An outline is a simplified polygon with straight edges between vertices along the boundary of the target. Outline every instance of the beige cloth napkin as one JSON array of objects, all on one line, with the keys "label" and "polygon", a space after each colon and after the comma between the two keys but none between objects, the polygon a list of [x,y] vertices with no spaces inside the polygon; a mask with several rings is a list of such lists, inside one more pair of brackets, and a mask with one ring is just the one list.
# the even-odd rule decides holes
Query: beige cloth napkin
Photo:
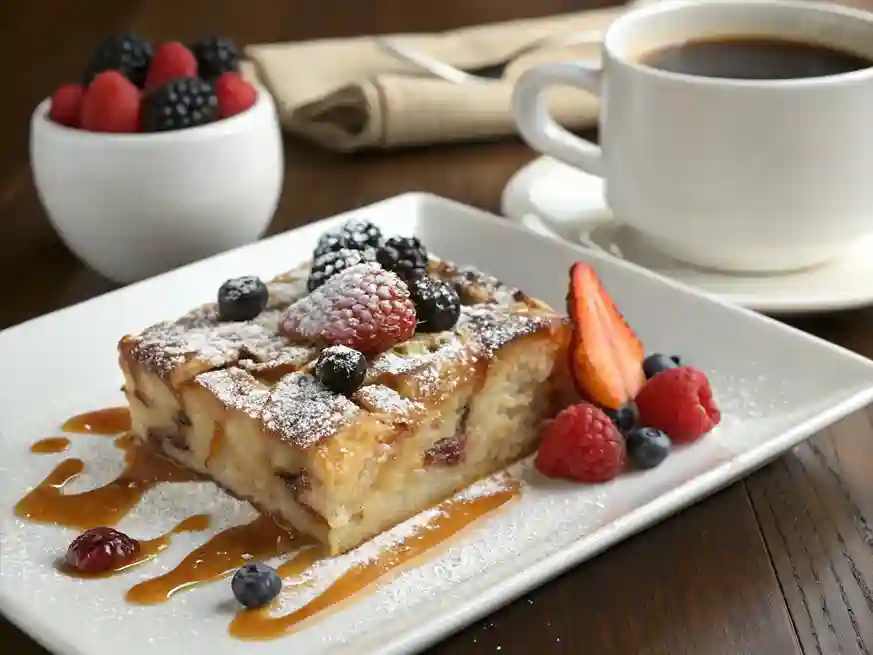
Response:
[{"label": "beige cloth napkin", "polygon": [[[371,36],[292,43],[252,45],[246,48],[246,74],[257,79],[274,94],[285,129],[333,150],[347,151],[488,138],[515,133],[510,107],[512,82],[522,70],[543,61],[569,58],[599,60],[598,43],[524,53],[508,65],[503,80],[489,84],[454,84],[430,77],[381,50]],[[624,9],[609,8],[537,19],[512,21],[433,34],[388,35],[394,42],[424,52],[462,69],[504,62],[525,46],[546,37],[591,31],[603,31]],[[597,99],[582,91],[561,88],[550,91],[549,100],[557,121],[574,129],[596,124]]]}]

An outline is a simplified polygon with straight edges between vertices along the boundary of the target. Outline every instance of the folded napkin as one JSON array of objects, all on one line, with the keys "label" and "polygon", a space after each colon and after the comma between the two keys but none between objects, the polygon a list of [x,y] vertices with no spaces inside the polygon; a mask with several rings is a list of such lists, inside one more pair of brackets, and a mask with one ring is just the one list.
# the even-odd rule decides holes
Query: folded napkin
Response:
[{"label": "folded napkin", "polygon": [[[602,32],[622,13],[623,8],[609,8],[537,19],[512,21],[433,34],[409,34],[385,35],[396,43],[425,53],[465,70],[512,60],[500,81],[487,84],[453,84],[430,76],[384,52],[371,37],[320,40],[307,42],[252,45],[246,48],[245,74],[265,85],[275,97],[285,129],[333,150],[347,151],[487,138],[515,133],[510,106],[513,80],[526,68],[549,60],[566,59],[600,60],[598,43],[539,49],[513,58],[514,53],[542,39],[589,31]],[[550,91],[549,101],[557,120],[573,129],[596,124],[597,98],[579,90],[559,88]]]}]

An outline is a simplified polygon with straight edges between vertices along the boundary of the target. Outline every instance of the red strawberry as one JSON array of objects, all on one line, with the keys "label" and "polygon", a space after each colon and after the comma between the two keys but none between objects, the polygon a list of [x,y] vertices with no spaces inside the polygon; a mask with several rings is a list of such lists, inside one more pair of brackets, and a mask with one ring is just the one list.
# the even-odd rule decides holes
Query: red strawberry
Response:
[{"label": "red strawberry", "polygon": [[78,84],[65,84],[58,88],[51,97],[49,117],[54,122],[71,127],[78,127],[80,122],[80,116],[82,103],[85,91],[84,87]]},{"label": "red strawberry", "polygon": [[645,381],[642,364],[644,357],[643,345],[626,322],[607,293],[593,268],[585,263],[577,262],[570,270],[570,286],[567,301],[569,314],[574,325],[572,342],[569,350],[570,368],[577,390],[581,396],[609,409],[618,409],[634,398]]},{"label": "red strawberry", "polygon": [[99,73],[91,83],[84,95],[81,113],[81,127],[86,130],[97,132],[129,133],[138,131],[140,118],[140,93],[138,88],[120,72],[112,70]]},{"label": "red strawberry", "polygon": [[197,62],[195,57],[187,47],[179,42],[169,42],[160,45],[156,50],[149,66],[145,84],[146,91],[159,87],[174,79],[186,77],[197,77]]},{"label": "red strawberry", "polygon": [[535,467],[546,476],[565,478],[581,482],[604,482],[615,478],[623,469],[626,456],[626,449],[624,440],[611,420],[598,408],[588,403],[581,403],[566,408],[546,425],[535,461]]},{"label": "red strawberry", "polygon": [[413,336],[417,320],[416,314],[407,286],[396,274],[384,270],[376,263],[362,263],[350,267],[334,275],[310,294],[290,306],[283,321],[282,330],[291,341],[324,345],[342,345],[358,350],[366,355],[381,352]]},{"label": "red strawberry", "polygon": [[663,371],[650,379],[639,393],[635,400],[640,415],[640,424],[662,430],[676,443],[688,443],[697,439],[717,426],[721,419],[721,414],[714,400],[711,386],[705,374],[697,369],[688,366],[684,366]]},{"label": "red strawberry", "polygon": [[219,105],[219,114],[221,118],[226,118],[242,112],[252,107],[256,103],[257,92],[254,86],[235,72],[226,72],[220,76],[214,85]]}]

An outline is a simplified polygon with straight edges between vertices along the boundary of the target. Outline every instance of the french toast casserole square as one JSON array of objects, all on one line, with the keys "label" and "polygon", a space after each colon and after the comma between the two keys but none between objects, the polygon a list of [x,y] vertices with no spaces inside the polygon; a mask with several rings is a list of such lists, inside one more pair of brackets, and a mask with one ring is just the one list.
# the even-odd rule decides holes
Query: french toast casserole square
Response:
[{"label": "french toast casserole square", "polygon": [[289,307],[307,295],[308,264],[268,281],[266,307],[251,321],[221,321],[216,303],[205,304],[174,321],[160,323],[120,340],[118,353],[136,437],[184,467],[204,475],[296,531],[314,537],[332,554],[343,553],[536,450],[542,420],[557,412],[570,329],[568,321],[545,304],[478,271],[431,258],[428,274],[453,286],[461,303],[460,316],[451,330],[423,333],[367,358],[363,385],[347,395],[323,387],[313,370],[322,346],[289,341],[280,327]]}]

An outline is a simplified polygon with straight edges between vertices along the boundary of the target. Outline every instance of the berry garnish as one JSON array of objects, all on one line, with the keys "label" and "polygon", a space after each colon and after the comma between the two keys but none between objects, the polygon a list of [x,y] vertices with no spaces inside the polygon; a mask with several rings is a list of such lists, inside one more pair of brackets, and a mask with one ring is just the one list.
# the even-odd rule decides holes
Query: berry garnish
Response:
[{"label": "berry garnish", "polygon": [[244,321],[253,319],[261,313],[266,306],[269,295],[268,289],[262,280],[255,276],[246,276],[227,280],[220,287],[218,293],[218,300],[219,318],[223,321]]},{"label": "berry garnish", "polygon": [[424,465],[429,466],[453,467],[464,461],[466,453],[466,435],[463,433],[447,437],[439,440],[424,453]]},{"label": "berry garnish", "polygon": [[554,419],[546,424],[535,462],[537,469],[546,476],[565,478],[581,482],[604,482],[615,478],[623,468],[625,460],[625,442],[613,423],[600,409],[589,403],[581,403],[564,408]]},{"label": "berry garnish", "polygon": [[254,86],[235,72],[228,72],[221,75],[214,83],[216,93],[218,100],[219,114],[220,118],[227,118],[245,111],[255,104],[257,97],[257,92]]},{"label": "berry garnish", "polygon": [[714,400],[711,386],[705,374],[694,367],[685,366],[666,370],[650,379],[636,397],[636,403],[639,411],[641,424],[664,431],[674,443],[687,443],[695,440],[715,428],[721,420],[721,414]]},{"label": "berry garnish", "polygon": [[444,281],[429,277],[419,277],[407,282],[411,298],[415,306],[418,319],[417,331],[424,332],[438,332],[451,329],[455,326],[460,315],[461,306],[459,297],[453,286]]},{"label": "berry garnish", "polygon": [[206,36],[191,44],[191,50],[197,60],[199,73],[202,78],[208,81],[214,81],[226,72],[238,72],[240,59],[239,53],[235,45],[231,40],[215,36]]},{"label": "berry garnish", "polygon": [[370,222],[362,219],[350,219],[341,227],[341,232],[347,236],[350,241],[349,247],[360,249],[372,248],[376,249],[382,244],[382,234],[380,229]]},{"label": "berry garnish", "polygon": [[377,261],[387,270],[391,270],[405,280],[409,280],[427,274],[428,266],[428,252],[416,237],[390,237],[377,252]]},{"label": "berry garnish", "polygon": [[368,249],[361,250],[341,249],[341,250],[325,252],[314,260],[307,282],[307,288],[310,292],[315,290],[336,274],[348,268],[362,263],[373,262],[375,258],[375,251]]},{"label": "berry garnish", "polygon": [[618,409],[633,399],[645,381],[642,366],[644,354],[643,346],[618,310],[592,267],[579,261],[571,267],[569,292],[567,297],[568,311],[573,323],[573,336],[569,354],[571,371],[576,388],[581,396],[607,408]]},{"label": "berry garnish", "polygon": [[627,454],[637,467],[646,469],[655,467],[662,463],[670,453],[671,447],[671,442],[669,438],[663,431],[648,427],[634,428],[626,434],[626,444]]},{"label": "berry garnish", "polygon": [[100,44],[92,56],[86,68],[83,83],[88,86],[98,74],[108,70],[115,70],[120,72],[138,87],[142,88],[145,82],[149,65],[153,54],[153,49],[150,43],[129,32],[107,39]]},{"label": "berry garnish", "polygon": [[144,131],[153,132],[183,129],[206,124],[216,120],[218,116],[218,100],[212,87],[208,82],[196,77],[186,77],[172,80],[164,85],[151,91],[145,96],[142,113],[142,124]]},{"label": "berry garnish", "polygon": [[86,88],[78,84],[64,84],[55,91],[50,100],[49,118],[54,122],[63,125],[71,127],[79,127],[82,104]]},{"label": "berry garnish", "polygon": [[352,250],[357,249],[348,235],[341,231],[327,232],[322,234],[313,252],[313,259],[316,259],[326,253],[344,250]]},{"label": "berry garnish", "polygon": [[110,70],[98,74],[94,79],[84,94],[81,107],[80,124],[83,129],[95,132],[118,133],[131,133],[139,131],[140,115],[140,91],[134,84],[118,71]]},{"label": "berry garnish", "polygon": [[147,91],[157,88],[175,79],[187,77],[197,77],[197,62],[194,56],[186,46],[179,42],[168,42],[157,47],[148,69],[145,85]]},{"label": "berry garnish", "polygon": [[639,416],[637,406],[632,402],[616,410],[610,409],[605,409],[604,412],[613,422],[621,433],[624,434],[636,427],[639,420]]},{"label": "berry garnish", "polygon": [[679,366],[679,357],[671,357],[658,353],[647,356],[643,363],[644,376],[648,379],[653,377],[659,373]]},{"label": "berry garnish", "polygon": [[69,546],[64,557],[64,564],[80,572],[88,574],[94,574],[120,568],[134,559],[140,549],[140,545],[138,541],[121,532],[109,527],[96,527],[87,530],[76,538]]},{"label": "berry garnish", "polygon": [[416,312],[405,283],[393,273],[384,270],[375,262],[352,266],[335,275],[309,295],[297,301],[289,307],[282,325],[283,331],[292,342],[326,345],[344,345],[369,355],[384,351],[396,344],[408,340],[414,333],[416,322]]},{"label": "berry garnish", "polygon": [[322,351],[314,367],[315,376],[325,387],[337,393],[348,395],[357,390],[363,383],[367,370],[367,361],[363,354],[356,350],[340,345],[328,347]]},{"label": "berry garnish", "polygon": [[282,588],[282,581],[276,570],[264,563],[247,563],[235,572],[231,581],[232,592],[239,603],[248,608],[255,608],[264,606],[277,597]]}]

